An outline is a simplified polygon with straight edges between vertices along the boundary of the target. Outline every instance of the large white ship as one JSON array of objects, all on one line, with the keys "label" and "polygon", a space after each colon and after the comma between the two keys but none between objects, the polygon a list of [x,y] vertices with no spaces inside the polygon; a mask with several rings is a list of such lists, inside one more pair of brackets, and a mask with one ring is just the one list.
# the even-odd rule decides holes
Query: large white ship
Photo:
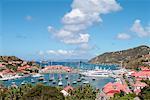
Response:
[{"label": "large white ship", "polygon": [[103,69],[99,69],[97,66],[95,70],[88,70],[80,73],[83,75],[91,77],[110,77],[112,73],[110,70]]}]

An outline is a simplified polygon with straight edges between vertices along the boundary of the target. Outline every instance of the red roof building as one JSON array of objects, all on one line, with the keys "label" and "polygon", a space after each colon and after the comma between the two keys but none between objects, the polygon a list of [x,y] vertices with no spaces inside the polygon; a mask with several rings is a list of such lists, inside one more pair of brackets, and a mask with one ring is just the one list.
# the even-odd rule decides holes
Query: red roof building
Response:
[{"label": "red roof building", "polygon": [[128,94],[129,93],[131,92],[126,84],[122,84],[118,82],[112,83],[110,82],[104,86],[103,91],[105,94],[106,92],[106,95],[110,97],[114,96],[115,93],[120,93],[120,91],[123,91]]},{"label": "red roof building", "polygon": [[137,72],[130,74],[136,78],[149,79],[150,79],[150,70],[145,70]]},{"label": "red roof building", "polygon": [[63,89],[68,92],[69,90],[73,90],[73,87],[71,86],[67,86]]},{"label": "red roof building", "polygon": [[31,68],[31,66],[27,65],[19,67],[18,67],[17,71],[21,71],[27,69],[27,68]]},{"label": "red roof building", "polygon": [[141,92],[141,88],[142,89],[147,86],[148,86],[146,83],[138,81],[137,80],[135,84],[132,84],[132,86],[134,87],[134,91],[137,95]]}]

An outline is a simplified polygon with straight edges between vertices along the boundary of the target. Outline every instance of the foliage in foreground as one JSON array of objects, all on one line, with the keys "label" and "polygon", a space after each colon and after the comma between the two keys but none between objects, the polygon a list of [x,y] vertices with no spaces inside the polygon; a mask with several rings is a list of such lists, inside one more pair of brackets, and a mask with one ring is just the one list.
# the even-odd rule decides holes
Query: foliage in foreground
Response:
[{"label": "foliage in foreground", "polygon": [[113,100],[135,100],[133,99],[137,96],[134,94],[130,94],[132,93],[126,94],[118,93],[120,94],[115,94],[113,98],[110,99]]},{"label": "foliage in foreground", "polygon": [[67,95],[66,100],[95,100],[96,96],[96,92],[93,88],[92,86],[88,85],[84,86],[82,86],[77,88],[73,91],[70,91],[70,96],[68,96]]},{"label": "foliage in foreground", "polygon": [[143,100],[150,100],[150,85],[149,87],[145,87],[142,89],[140,94],[139,95],[140,99]]},{"label": "foliage in foreground", "polygon": [[25,85],[24,85],[17,88],[1,88],[0,91],[0,100],[63,100],[65,99],[62,93],[60,93],[60,92],[57,88],[48,86],[45,86],[41,84],[37,84],[36,86],[33,86],[29,84]]}]

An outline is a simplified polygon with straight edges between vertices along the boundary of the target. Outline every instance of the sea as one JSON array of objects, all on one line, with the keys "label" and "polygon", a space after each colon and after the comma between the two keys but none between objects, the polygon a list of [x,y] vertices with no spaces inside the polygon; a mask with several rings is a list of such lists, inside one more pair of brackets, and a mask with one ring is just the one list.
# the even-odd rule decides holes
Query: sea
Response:
[{"label": "sea", "polygon": [[[89,81],[89,84],[93,86],[94,88],[98,89],[102,89],[103,86],[109,82],[113,82],[115,81],[114,79],[110,77],[104,78],[97,78],[94,80],[90,77],[85,77],[85,80],[80,81],[82,82],[78,82],[75,84],[72,83],[75,81],[77,81],[80,76],[79,74],[63,73],[59,74],[61,73],[57,73],[53,74],[44,74],[45,83],[44,81],[39,81],[38,78],[30,76],[22,78],[5,81],[3,81],[3,85],[7,87],[11,86],[13,82],[14,83],[15,81],[15,84],[19,86],[23,82],[29,83],[34,85],[38,83],[40,83],[50,86],[58,86],[59,78],[61,75],[62,79],[63,87],[67,86],[68,82],[71,86],[76,87],[80,86],[85,85],[84,83],[85,81]],[[49,65],[60,65],[67,66],[73,68],[85,70],[92,70],[96,68],[107,69],[111,70],[115,70],[120,66],[114,65],[109,65],[101,64],[103,65],[90,64],[86,62],[49,62],[43,63],[37,62],[41,67],[45,67]],[[49,80],[53,75],[56,81],[56,84],[53,84],[51,80],[50,82]],[[31,80],[34,80],[35,82],[36,83],[32,83]],[[68,79],[66,79],[66,76],[68,76]]]}]

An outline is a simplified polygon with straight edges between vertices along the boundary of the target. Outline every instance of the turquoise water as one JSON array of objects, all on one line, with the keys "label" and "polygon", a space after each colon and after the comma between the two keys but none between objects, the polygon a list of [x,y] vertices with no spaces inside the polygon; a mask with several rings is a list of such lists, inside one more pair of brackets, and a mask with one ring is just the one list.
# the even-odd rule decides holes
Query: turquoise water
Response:
[{"label": "turquoise water", "polygon": [[98,66],[100,68],[105,69],[103,68],[108,69],[112,69],[113,70],[118,69],[116,68],[120,66],[114,65],[101,65],[91,64],[84,62],[52,62],[42,63],[36,62],[42,66],[47,66],[52,64],[53,65],[59,65],[68,66],[72,68],[76,68],[85,70],[89,69],[87,70],[96,69],[94,68]]},{"label": "turquoise water", "polygon": [[[90,84],[96,88],[97,88],[101,89],[106,83],[110,82],[114,82],[114,79],[112,78],[98,78],[94,81],[91,79],[93,78],[87,77],[84,78],[86,79],[81,81],[82,82],[77,82],[77,84],[71,84],[74,82],[72,81],[77,81],[77,79],[81,76],[78,74],[70,74],[66,73],[66,74],[44,74],[44,79],[48,82],[44,83],[42,80],[41,83],[42,83],[46,85],[53,86],[58,86],[58,79],[60,75],[62,78],[62,80],[63,86],[67,86],[67,83],[71,83],[69,84],[71,85],[74,87],[78,86],[83,85],[83,82],[85,81],[89,81]],[[22,85],[20,84],[24,81],[28,83],[34,84],[41,82],[37,79],[39,78],[37,78],[30,76],[28,77],[26,77],[18,79],[11,80],[5,81],[2,83],[7,87],[9,86],[13,83],[11,82],[15,82],[17,86],[18,85]],[[85,69],[95,69],[96,65],[97,67],[98,65],[89,64],[85,63],[80,64],[80,65],[79,67],[79,63],[73,63],[59,62],[55,63],[57,62],[53,63],[53,65],[62,65],[69,66],[73,68],[79,68],[84,70]],[[99,65],[99,67],[107,69],[111,69],[113,70],[117,68],[117,66],[113,65]],[[49,80],[52,76],[53,75],[56,81],[56,84],[54,84],[50,81]],[[43,66],[50,65],[48,64],[40,64]],[[35,82],[36,83],[31,83],[31,80],[34,80]],[[68,80],[66,78],[65,80],[66,75],[69,77]]]},{"label": "turquoise water", "polygon": [[[85,77],[85,80],[80,81],[82,82],[77,82],[77,84],[72,84],[74,80],[75,81],[78,81],[76,80],[80,77],[79,76],[78,74],[55,74],[54,75],[56,82],[56,84],[53,84],[51,80],[50,82],[49,80],[52,75],[53,74],[44,74],[44,79],[48,82],[44,83],[42,80],[41,82],[37,79],[39,78],[31,77],[31,76],[23,78],[11,80],[5,81],[2,83],[7,87],[9,86],[13,83],[11,82],[15,82],[17,86],[22,85],[20,84],[24,81],[28,83],[34,84],[38,83],[42,83],[49,86],[58,86],[58,79],[60,75],[62,76],[62,80],[63,86],[67,86],[67,82],[71,83],[69,84],[71,85],[74,87],[78,86],[83,85],[83,82],[87,80],[88,80],[90,84],[96,88],[97,88],[101,89],[105,84],[109,82],[113,82],[115,80],[112,78],[98,78],[94,81],[89,77]],[[31,83],[31,79],[32,79],[36,82],[35,83]],[[67,79],[65,79],[65,76],[68,75],[69,78]]]}]

